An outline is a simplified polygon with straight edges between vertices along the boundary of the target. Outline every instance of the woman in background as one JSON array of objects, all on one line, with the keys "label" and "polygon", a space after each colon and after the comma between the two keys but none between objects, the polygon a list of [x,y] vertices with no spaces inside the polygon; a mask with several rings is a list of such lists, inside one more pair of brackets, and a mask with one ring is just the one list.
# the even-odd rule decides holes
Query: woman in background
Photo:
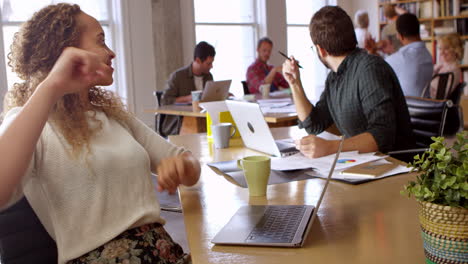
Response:
[{"label": "woman in background", "polygon": [[356,25],[355,32],[358,44],[358,47],[364,49],[365,47],[366,40],[369,40],[373,38],[369,32],[368,33],[369,19],[367,11],[362,10],[358,10],[355,14],[355,23]]},{"label": "woman in background", "polygon": [[[462,59],[464,54],[463,45],[463,41],[457,33],[452,33],[443,36],[439,38],[439,61],[434,67],[434,74],[452,72],[454,76],[453,84],[450,88],[450,81],[447,85],[444,98],[448,98],[454,90],[455,87],[460,83],[461,79],[461,72],[460,63]],[[439,78],[437,77],[431,81],[430,88],[430,98],[436,98],[438,86]]]},{"label": "woman in background", "polygon": [[0,129],[0,209],[8,208],[24,195],[48,232],[57,243],[59,263],[189,263],[189,258],[164,230],[160,210],[151,180],[151,172],[157,173],[159,190],[174,192],[179,185],[193,185],[199,180],[200,164],[190,153],[169,143],[126,111],[120,99],[111,92],[98,87],[112,84],[112,61],[115,56],[114,52],[107,47],[103,30],[98,21],[80,10],[79,5],[57,4],[43,8],[24,24],[14,38],[8,64],[23,81],[14,85],[5,98],[4,120]]}]

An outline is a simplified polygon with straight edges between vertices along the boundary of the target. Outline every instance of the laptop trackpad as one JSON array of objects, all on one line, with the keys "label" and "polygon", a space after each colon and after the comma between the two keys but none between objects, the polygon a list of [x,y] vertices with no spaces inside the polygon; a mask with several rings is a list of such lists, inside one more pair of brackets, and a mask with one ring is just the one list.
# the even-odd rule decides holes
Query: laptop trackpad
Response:
[{"label": "laptop trackpad", "polygon": [[266,206],[243,206],[238,211],[215,237],[213,238],[212,243],[219,244],[233,244],[244,243],[248,236],[264,214]]}]

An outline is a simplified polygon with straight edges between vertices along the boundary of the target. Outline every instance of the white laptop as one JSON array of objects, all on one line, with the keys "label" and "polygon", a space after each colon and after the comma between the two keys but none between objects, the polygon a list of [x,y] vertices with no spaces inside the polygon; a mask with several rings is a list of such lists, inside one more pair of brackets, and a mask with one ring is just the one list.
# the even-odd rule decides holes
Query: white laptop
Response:
[{"label": "white laptop", "polygon": [[233,101],[227,100],[226,104],[231,114],[246,147],[262,152],[278,157],[291,155],[298,152],[293,142],[275,141],[273,137],[259,105],[255,103]]},{"label": "white laptop", "polygon": [[230,245],[264,246],[287,247],[302,247],[306,240],[307,236],[311,229],[314,220],[316,216],[327,188],[343,145],[343,138],[331,166],[327,180],[315,207],[311,205],[283,205],[245,206],[241,207],[224,227],[216,235],[211,242],[215,244]]},{"label": "white laptop", "polygon": [[222,81],[207,81],[204,88],[202,95],[201,102],[223,101],[224,100],[228,97],[229,93],[229,91],[232,80],[224,80]]}]

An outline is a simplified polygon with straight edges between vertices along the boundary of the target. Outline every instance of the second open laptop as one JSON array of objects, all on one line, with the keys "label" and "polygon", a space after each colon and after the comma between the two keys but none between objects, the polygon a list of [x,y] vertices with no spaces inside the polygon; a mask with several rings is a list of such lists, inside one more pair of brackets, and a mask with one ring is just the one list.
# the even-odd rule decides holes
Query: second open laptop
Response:
[{"label": "second open laptop", "polygon": [[297,153],[298,151],[293,142],[275,141],[273,137],[263,114],[258,104],[245,102],[233,101],[226,101],[226,104],[231,114],[233,119],[246,147],[272,155],[277,157],[286,156]]},{"label": "second open laptop", "polygon": [[225,80],[221,81],[207,81],[204,88],[202,95],[201,102],[205,102],[220,101],[224,100],[228,97],[229,93],[229,91],[232,80]]},{"label": "second open laptop", "polygon": [[261,246],[288,247],[302,247],[304,244],[313,224],[332,175],[343,145],[343,140],[342,138],[334,160],[331,166],[327,180],[315,207],[311,205],[284,205],[246,206],[241,207],[230,220],[212,240],[213,244],[234,245]]}]

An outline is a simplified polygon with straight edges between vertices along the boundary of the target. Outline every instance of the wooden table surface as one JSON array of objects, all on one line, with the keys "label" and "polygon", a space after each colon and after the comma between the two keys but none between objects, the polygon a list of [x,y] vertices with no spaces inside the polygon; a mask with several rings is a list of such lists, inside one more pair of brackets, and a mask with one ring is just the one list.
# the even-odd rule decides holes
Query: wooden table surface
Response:
[{"label": "wooden table surface", "polygon": [[[192,257],[194,263],[237,263],[241,264],[256,263],[377,263],[381,264],[400,263],[424,263],[424,256],[417,214],[417,204],[414,200],[401,196],[399,192],[407,181],[416,177],[412,174],[407,174],[358,185],[351,185],[333,181],[331,182],[310,233],[303,248],[244,247],[238,246],[217,246],[210,242],[219,230],[225,225],[240,206],[251,204],[306,204],[315,205],[325,182],[322,178],[272,185],[268,186],[267,197],[249,197],[247,189],[237,187],[212,171],[205,164],[214,161],[230,160],[260,153],[243,147],[241,141],[232,141],[229,149],[214,149],[204,134],[191,134],[193,135],[170,136],[169,141],[191,150],[202,162],[202,173],[200,181],[194,187],[180,187],[180,196],[183,208],[188,241]],[[275,139],[300,135],[298,128],[272,128]]]}]

